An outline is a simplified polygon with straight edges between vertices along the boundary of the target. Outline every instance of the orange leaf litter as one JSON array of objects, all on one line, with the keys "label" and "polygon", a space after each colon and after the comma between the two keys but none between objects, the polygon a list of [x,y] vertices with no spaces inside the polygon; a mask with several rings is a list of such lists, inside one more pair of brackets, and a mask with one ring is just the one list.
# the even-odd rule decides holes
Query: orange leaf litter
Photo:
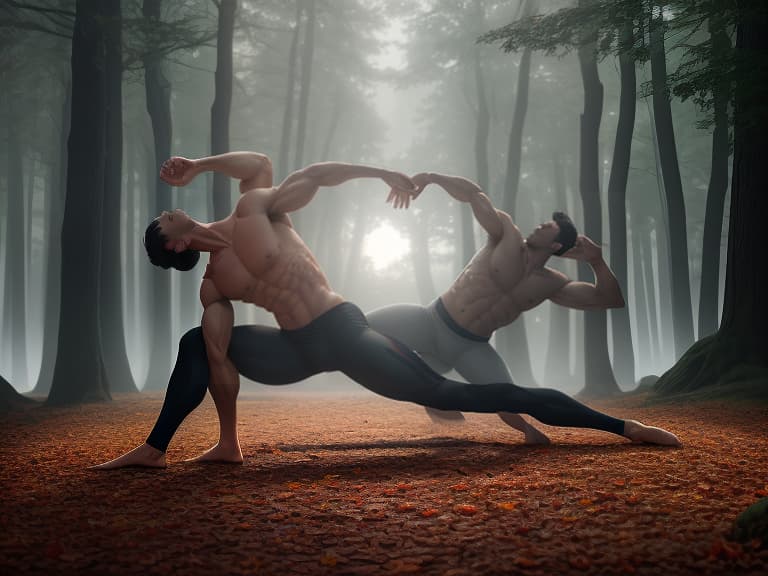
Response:
[{"label": "orange leaf litter", "polygon": [[711,403],[646,407],[638,396],[592,404],[616,416],[635,418],[671,429],[684,440],[682,450],[632,444],[598,431],[542,427],[554,442],[548,447],[525,447],[519,434],[491,415],[468,414],[464,425],[434,426],[420,407],[355,392],[323,398],[308,392],[279,393],[263,388],[240,399],[238,417],[245,462],[243,466],[183,463],[217,441],[216,415],[210,398],[184,423],[168,450],[168,469],[92,472],[86,466],[109,459],[143,442],[161,406],[162,395],[119,396],[115,402],[54,409],[40,408],[0,415],[1,448],[0,574],[386,574],[409,573],[445,575],[520,574],[768,574],[768,548],[760,542],[735,543],[728,538],[733,519],[746,507],[768,493],[768,408]]}]

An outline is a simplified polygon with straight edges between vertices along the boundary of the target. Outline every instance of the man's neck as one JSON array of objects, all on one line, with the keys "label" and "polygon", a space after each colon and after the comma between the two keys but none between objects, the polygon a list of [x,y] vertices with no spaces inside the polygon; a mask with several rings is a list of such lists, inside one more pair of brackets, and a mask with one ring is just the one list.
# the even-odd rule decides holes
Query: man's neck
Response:
[{"label": "man's neck", "polygon": [[226,230],[214,225],[218,222],[212,223],[202,223],[196,222],[196,225],[190,233],[190,242],[189,246],[191,249],[208,252],[216,251],[231,246],[231,236],[224,233]]},{"label": "man's neck", "polygon": [[553,254],[546,249],[536,248],[529,246],[526,241],[524,252],[526,260],[526,275],[530,275],[537,270],[542,269],[551,256]]}]

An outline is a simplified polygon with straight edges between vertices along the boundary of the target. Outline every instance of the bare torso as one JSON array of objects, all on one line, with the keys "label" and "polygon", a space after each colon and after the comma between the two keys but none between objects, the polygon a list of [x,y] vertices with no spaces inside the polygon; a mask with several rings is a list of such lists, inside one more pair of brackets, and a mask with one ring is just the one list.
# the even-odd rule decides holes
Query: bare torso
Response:
[{"label": "bare torso", "polygon": [[447,291],[440,297],[452,318],[461,326],[476,335],[488,337],[497,329],[511,323],[523,312],[533,308],[559,291],[569,281],[565,275],[546,267],[528,269],[527,249],[522,234],[507,215],[503,219],[504,233],[498,242],[489,241],[473,258]]},{"label": "bare torso", "polygon": [[232,217],[213,223],[210,227],[230,242],[230,246],[211,252],[201,291],[203,304],[223,298],[255,304],[274,314],[279,326],[285,329],[296,329],[304,326],[331,308],[342,302],[343,298],[331,290],[329,283],[309,249],[293,229],[286,215],[271,217],[264,213],[247,213],[248,197],[243,195]]}]

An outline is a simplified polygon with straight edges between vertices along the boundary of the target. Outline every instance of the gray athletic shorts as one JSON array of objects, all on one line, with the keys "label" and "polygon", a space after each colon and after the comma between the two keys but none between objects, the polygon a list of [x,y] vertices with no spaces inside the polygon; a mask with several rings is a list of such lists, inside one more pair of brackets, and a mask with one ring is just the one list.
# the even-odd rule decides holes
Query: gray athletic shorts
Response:
[{"label": "gray athletic shorts", "polygon": [[495,382],[512,382],[511,376],[504,362],[486,338],[470,333],[457,324],[448,314],[439,298],[427,306],[408,304],[400,304],[383,307],[366,314],[370,326],[377,331],[401,342],[418,353],[432,369],[443,375],[454,368],[468,383],[481,384]]}]

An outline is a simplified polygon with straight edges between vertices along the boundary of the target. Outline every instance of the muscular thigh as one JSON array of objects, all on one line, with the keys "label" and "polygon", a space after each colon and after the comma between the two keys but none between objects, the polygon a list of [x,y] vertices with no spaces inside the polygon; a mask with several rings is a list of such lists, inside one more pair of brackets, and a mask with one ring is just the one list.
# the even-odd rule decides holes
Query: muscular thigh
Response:
[{"label": "muscular thigh", "polygon": [[468,382],[474,384],[501,383],[511,383],[512,379],[507,366],[492,346],[487,343],[478,343],[473,345],[457,359],[455,369]]},{"label": "muscular thigh", "polygon": [[240,374],[256,382],[273,385],[294,383],[311,376],[314,372],[308,365],[295,346],[279,329],[256,325],[241,325],[233,328],[228,353],[230,359]]},{"label": "muscular thigh", "polygon": [[366,318],[371,328],[376,331],[401,342],[411,349],[421,353],[431,353],[434,345],[434,341],[429,313],[424,307],[418,305],[404,304],[398,304],[380,308],[366,314]]},{"label": "muscular thigh", "polygon": [[404,344],[373,330],[369,329],[360,333],[358,337],[345,348],[339,363],[339,369],[355,381],[374,392],[390,398],[421,403],[433,396],[445,380],[425,363],[421,357]]}]

